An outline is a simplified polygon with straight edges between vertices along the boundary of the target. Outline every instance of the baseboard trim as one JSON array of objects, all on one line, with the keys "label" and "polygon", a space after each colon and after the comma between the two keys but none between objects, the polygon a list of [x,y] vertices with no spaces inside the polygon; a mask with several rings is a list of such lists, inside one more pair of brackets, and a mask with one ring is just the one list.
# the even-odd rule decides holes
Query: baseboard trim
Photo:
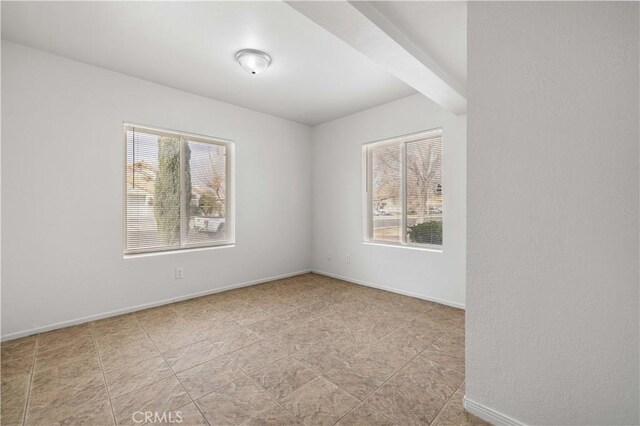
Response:
[{"label": "baseboard trim", "polygon": [[275,276],[268,277],[218,288],[162,300],[120,309],[60,322],[4,335],[0,339],[2,342],[40,333],[81,324],[88,322],[115,316],[155,307],[199,297],[239,288],[295,276],[312,272],[310,268],[298,271]]},{"label": "baseboard trim", "polygon": [[321,275],[323,275],[360,285],[387,291],[403,295],[417,298],[441,304],[461,309],[465,309],[465,304],[461,304],[459,303],[415,293],[397,289],[395,288],[374,284],[328,272],[314,269],[311,272]]},{"label": "baseboard trim", "polygon": [[465,395],[463,402],[464,409],[470,413],[496,426],[525,426],[525,424],[502,413],[477,402],[469,399]]}]

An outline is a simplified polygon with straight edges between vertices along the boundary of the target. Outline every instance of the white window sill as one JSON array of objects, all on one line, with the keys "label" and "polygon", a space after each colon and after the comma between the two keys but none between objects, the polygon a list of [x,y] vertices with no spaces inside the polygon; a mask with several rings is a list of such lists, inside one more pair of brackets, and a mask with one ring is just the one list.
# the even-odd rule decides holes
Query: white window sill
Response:
[{"label": "white window sill", "polygon": [[182,248],[150,252],[136,253],[124,254],[123,257],[125,259],[129,259],[155,256],[177,254],[204,251],[221,249],[234,248],[236,243],[230,243],[228,244],[223,244],[211,246],[184,248]]},{"label": "white window sill", "polygon": [[422,247],[414,245],[395,244],[391,243],[371,241],[363,241],[363,245],[367,245],[385,247],[405,249],[422,251],[438,253],[443,253],[443,248],[438,248],[434,246],[428,246]]}]

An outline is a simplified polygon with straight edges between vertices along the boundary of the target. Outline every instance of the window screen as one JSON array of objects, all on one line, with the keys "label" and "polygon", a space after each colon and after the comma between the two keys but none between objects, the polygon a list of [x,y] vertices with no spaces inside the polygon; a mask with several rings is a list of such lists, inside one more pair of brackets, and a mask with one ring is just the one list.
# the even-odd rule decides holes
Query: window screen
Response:
[{"label": "window screen", "polygon": [[365,177],[365,240],[403,245],[415,245],[441,247],[443,242],[442,220],[443,214],[442,175],[442,129],[437,129],[365,145],[363,150]]},{"label": "window screen", "polygon": [[211,138],[126,124],[125,128],[126,142],[125,250],[125,254],[139,253],[226,244],[233,243],[230,192],[231,143]]}]

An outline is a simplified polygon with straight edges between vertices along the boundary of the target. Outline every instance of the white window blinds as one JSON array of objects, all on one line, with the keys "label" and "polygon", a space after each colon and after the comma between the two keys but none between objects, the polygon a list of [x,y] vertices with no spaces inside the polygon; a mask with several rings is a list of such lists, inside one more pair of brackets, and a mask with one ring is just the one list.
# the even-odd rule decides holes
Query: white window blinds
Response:
[{"label": "white window blinds", "polygon": [[442,222],[443,212],[442,173],[442,129],[436,129],[364,145],[363,149],[365,189],[365,241],[378,242],[402,245],[441,247],[443,242]]},{"label": "white window blinds", "polygon": [[233,143],[226,141],[183,133],[125,124],[126,145],[125,254],[130,254],[227,244],[233,243],[230,187]]}]

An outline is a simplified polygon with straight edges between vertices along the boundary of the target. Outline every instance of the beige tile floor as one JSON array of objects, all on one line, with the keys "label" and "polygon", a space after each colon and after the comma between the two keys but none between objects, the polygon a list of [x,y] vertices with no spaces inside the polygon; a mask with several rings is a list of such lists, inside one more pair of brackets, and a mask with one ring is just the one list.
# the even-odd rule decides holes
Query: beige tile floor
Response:
[{"label": "beige tile floor", "polygon": [[315,274],[306,274],[32,336],[2,344],[2,425],[83,425],[144,424],[146,412],[160,416],[146,419],[182,425],[429,425],[464,425],[485,423],[463,411],[464,379],[464,312],[458,309],[348,283]]}]

